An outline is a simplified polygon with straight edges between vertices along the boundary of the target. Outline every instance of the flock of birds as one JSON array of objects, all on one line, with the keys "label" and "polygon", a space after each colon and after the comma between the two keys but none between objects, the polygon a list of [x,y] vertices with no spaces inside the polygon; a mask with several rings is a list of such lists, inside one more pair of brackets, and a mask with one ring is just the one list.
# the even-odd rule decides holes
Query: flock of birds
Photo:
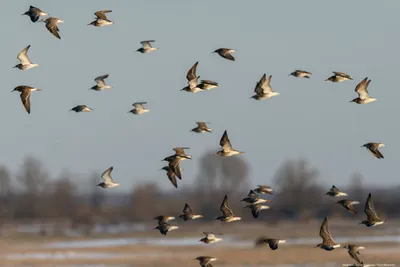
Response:
[{"label": "flock of birds", "polygon": [[[265,185],[258,185],[256,189],[251,190],[247,196],[241,200],[246,203],[254,218],[258,218],[261,210],[270,209],[266,204],[271,201],[260,197],[259,194],[272,194],[274,189]],[[180,164],[183,160],[192,159],[191,155],[187,155],[184,150],[188,147],[174,147],[175,154],[162,159],[168,162],[168,166],[164,166],[161,170],[165,170],[171,183],[177,188],[177,179],[182,179]],[[192,93],[211,90],[220,87],[219,83],[209,80],[197,80],[201,77],[196,74],[198,63],[197,61],[189,70],[186,76],[187,80],[187,86],[180,90]],[[29,16],[32,22],[44,22],[47,29],[56,38],[61,39],[57,24],[64,22],[60,19],[55,17],[39,18],[50,15],[35,6],[30,6],[29,10],[23,14]],[[271,88],[271,75],[264,74],[256,84],[252,98],[256,100],[270,99],[280,94]],[[328,229],[328,219],[325,217],[320,228],[321,243],[316,246],[328,251],[334,250],[342,245],[335,243]],[[366,77],[355,88],[358,97],[350,101],[359,104],[367,104],[378,100],[369,95],[368,86],[371,81]],[[365,204],[365,212],[368,218],[360,223],[370,227],[382,224],[386,222],[378,217],[373,205],[371,193],[370,193]],[[226,129],[220,140],[221,150],[214,154],[225,157],[243,154],[244,152],[234,149],[229,138]],[[32,91],[40,91],[40,88],[21,85],[12,90],[20,92],[20,97],[26,112],[30,114],[31,110],[30,96]],[[215,219],[227,223],[241,220],[240,216],[235,216],[228,203],[228,196],[225,195],[220,208],[222,215]],[[27,54],[31,45],[27,45],[17,56],[20,63],[14,67],[24,71],[40,66],[38,64],[32,63]],[[180,228],[167,223],[177,217],[161,215],[154,218],[158,221],[158,225],[155,229],[159,230],[161,234],[166,235],[170,231]],[[114,23],[105,16],[113,10],[101,10],[94,13],[96,19],[87,26],[103,27]],[[103,188],[113,188],[121,185],[113,181],[111,174],[113,167],[109,167],[101,176],[104,181],[97,185]],[[113,88],[104,81],[108,78],[108,73],[95,78],[96,85],[90,88],[96,92]],[[195,214],[186,202],[182,213],[179,217],[185,221],[204,218],[202,214]],[[365,266],[358,256],[360,249],[364,249],[364,247],[352,244],[344,245],[350,256],[359,264]],[[369,151],[378,159],[384,158],[378,149],[385,144],[371,142],[363,145]],[[342,82],[354,79],[346,73],[334,71],[332,76],[325,80],[332,82]],[[225,59],[231,61],[236,61],[232,54],[236,51],[229,48],[219,48],[213,52]],[[356,214],[355,205],[361,202],[347,199],[336,201],[351,213]],[[140,115],[151,111],[143,106],[147,102],[135,102],[130,112],[136,115]],[[267,244],[273,250],[278,249],[278,245],[287,242],[283,239],[263,238],[260,243]],[[154,40],[141,41],[142,47],[135,51],[142,53],[150,53],[159,49],[151,46]],[[212,232],[204,232],[205,237],[198,241],[209,244],[223,240]],[[196,122],[197,126],[190,131],[197,133],[212,133],[212,129],[208,127],[206,122]],[[201,256],[196,258],[202,267],[212,267],[212,263],[218,258],[207,256]],[[300,78],[309,78],[313,73],[302,70],[296,70],[288,75]],[[334,197],[348,196],[346,193],[340,192],[338,188],[333,185],[327,195]],[[85,105],[78,105],[70,110],[77,112],[89,112],[93,110]]]}]

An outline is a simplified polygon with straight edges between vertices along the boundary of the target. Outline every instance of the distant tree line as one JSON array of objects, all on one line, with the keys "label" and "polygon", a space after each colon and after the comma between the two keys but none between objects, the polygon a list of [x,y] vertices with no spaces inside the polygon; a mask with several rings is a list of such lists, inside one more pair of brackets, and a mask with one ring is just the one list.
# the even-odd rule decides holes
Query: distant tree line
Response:
[{"label": "distant tree line", "polygon": [[[211,220],[220,215],[219,207],[224,195],[227,194],[229,202],[235,214],[242,216],[243,220],[255,221],[250,212],[240,200],[251,190],[249,173],[250,167],[242,157],[210,157],[211,152],[202,156],[199,161],[200,171],[193,186],[179,190],[179,195],[176,188],[162,192],[156,183],[135,184],[130,194],[118,195],[95,186],[99,181],[100,173],[94,173],[88,178],[79,178],[68,170],[64,170],[59,177],[52,178],[41,162],[33,157],[26,157],[16,175],[12,175],[6,166],[0,166],[0,225],[17,221],[37,222],[43,224],[58,224],[73,228],[83,228],[89,234],[94,222],[108,224],[124,222],[149,222],[154,216],[162,214],[179,215],[186,202],[197,212],[204,215],[206,220]],[[352,217],[341,206],[334,203],[338,200],[325,195],[332,185],[333,182],[321,184],[318,170],[309,166],[305,159],[285,161],[274,176],[272,186],[275,190],[273,195],[262,196],[271,199],[270,209],[262,212],[257,220],[272,223],[282,220],[307,220],[332,215],[346,217]],[[355,173],[349,180],[349,185],[341,190],[349,194],[349,199],[361,201],[355,208],[363,216],[364,203],[369,192],[373,193],[373,201],[381,217],[399,217],[400,186],[387,188],[369,188],[364,185],[362,177]]]}]

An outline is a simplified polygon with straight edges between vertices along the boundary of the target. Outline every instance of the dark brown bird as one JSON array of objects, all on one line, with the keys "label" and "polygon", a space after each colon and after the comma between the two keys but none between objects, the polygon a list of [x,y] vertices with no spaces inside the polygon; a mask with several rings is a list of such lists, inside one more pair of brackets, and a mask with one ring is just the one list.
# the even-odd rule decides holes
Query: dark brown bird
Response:
[{"label": "dark brown bird", "polygon": [[342,82],[346,80],[353,80],[353,78],[349,75],[343,72],[339,72],[333,71],[334,75],[325,80],[325,81],[338,82]]},{"label": "dark brown bird", "polygon": [[384,147],[386,145],[382,143],[371,142],[366,144],[365,144],[361,147],[365,147],[368,151],[372,153],[373,156],[379,159],[383,159],[384,157],[379,150],[380,147]]},{"label": "dark brown bird", "polygon": [[36,91],[41,91],[41,89],[34,87],[23,85],[22,85],[15,87],[12,91],[12,92],[16,91],[20,92],[20,95],[21,101],[24,107],[28,114],[30,114],[31,110],[31,106],[30,99],[31,92]]},{"label": "dark brown bird", "polygon": [[109,13],[113,11],[111,10],[101,10],[94,13],[94,14],[97,18],[92,22],[88,24],[88,26],[91,25],[98,27],[102,27],[108,25],[114,24],[114,22],[108,19],[106,15],[106,13]]},{"label": "dark brown bird", "polygon": [[167,176],[168,178],[175,188],[178,188],[176,177],[177,177],[173,170],[168,166],[164,166],[161,170],[163,170],[167,172]]},{"label": "dark brown bird", "polygon": [[286,243],[286,240],[275,239],[269,238],[266,238],[259,240],[258,243],[264,243],[268,244],[271,249],[274,250],[278,249],[278,245],[282,243]]},{"label": "dark brown bird", "polygon": [[341,205],[347,210],[351,213],[354,214],[356,214],[356,211],[354,207],[353,206],[353,205],[361,203],[358,201],[354,201],[346,199],[343,199],[336,202],[337,203]]},{"label": "dark brown bird", "polygon": [[344,248],[348,249],[348,253],[352,259],[353,258],[357,263],[362,264],[364,263],[358,258],[359,253],[360,254],[359,250],[361,249],[365,249],[365,247],[351,244],[347,244],[349,245],[345,245]]},{"label": "dark brown bird", "polygon": [[373,227],[382,224],[386,222],[386,220],[381,220],[377,215],[373,204],[371,192],[368,196],[366,202],[364,211],[367,216],[367,220],[362,221],[360,224],[363,224],[367,226],[368,227]]},{"label": "dark brown bird", "polygon": [[236,52],[236,50],[228,48],[220,48],[216,50],[212,53],[217,53],[222,57],[226,59],[231,61],[235,61],[235,59],[232,55],[232,53]]},{"label": "dark brown bird", "polygon": [[208,256],[201,256],[199,257],[198,257],[194,260],[198,260],[201,267],[213,267],[211,263],[212,262],[217,260],[217,258]]},{"label": "dark brown bird", "polygon": [[48,13],[44,12],[40,9],[33,6],[30,6],[29,10],[23,14],[21,15],[28,15],[30,18],[32,22],[37,22],[39,20],[40,16],[45,16],[49,15]]},{"label": "dark brown bird", "polygon": [[186,202],[183,210],[183,214],[182,214],[178,217],[182,219],[185,221],[197,219],[203,218],[205,216],[201,215],[198,215],[193,213],[192,209],[190,207]]},{"label": "dark brown bird", "polygon": [[223,215],[216,218],[215,220],[219,220],[223,222],[231,222],[241,220],[241,217],[237,216],[234,215],[233,212],[228,203],[227,196],[226,194],[220,207],[220,211],[221,211]]},{"label": "dark brown bird", "polygon": [[179,229],[179,227],[178,226],[174,226],[167,223],[164,223],[160,224],[152,230],[158,229],[159,230],[161,234],[166,235],[167,235],[168,232],[174,230]]},{"label": "dark brown bird", "polygon": [[316,247],[320,247],[322,249],[329,251],[333,250],[338,247],[340,247],[340,244],[336,244],[333,239],[328,229],[328,222],[327,217],[325,217],[321,225],[320,230],[320,237],[322,238],[323,242],[317,245]]},{"label": "dark brown bird", "polygon": [[74,107],[69,111],[75,111],[76,113],[83,112],[90,112],[93,110],[85,105],[78,105]]},{"label": "dark brown bird", "polygon": [[61,39],[61,38],[58,32],[59,32],[59,29],[57,25],[59,23],[64,23],[64,21],[58,18],[52,17],[51,17],[44,19],[40,20],[40,22],[44,22],[46,27],[49,32],[53,34],[56,38]]},{"label": "dark brown bird", "polygon": [[368,87],[371,80],[368,80],[368,77],[366,77],[356,86],[355,91],[359,96],[356,98],[350,101],[350,102],[354,102],[358,104],[368,104],[368,103],[377,101],[377,99],[375,98],[370,97],[368,91]]},{"label": "dark brown bird", "polygon": [[159,225],[166,223],[169,221],[177,219],[173,216],[170,216],[160,215],[155,217],[154,216],[153,220],[157,220]]}]

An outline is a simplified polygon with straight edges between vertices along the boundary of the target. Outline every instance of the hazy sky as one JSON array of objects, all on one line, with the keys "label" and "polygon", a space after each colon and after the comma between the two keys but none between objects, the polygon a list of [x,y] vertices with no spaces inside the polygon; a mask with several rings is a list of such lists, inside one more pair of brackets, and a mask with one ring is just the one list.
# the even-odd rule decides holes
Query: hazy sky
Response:
[{"label": "hazy sky", "polygon": [[[122,186],[116,191],[122,191],[141,181],[158,181],[162,187],[173,188],[161,168],[161,159],[171,154],[175,146],[188,146],[194,160],[182,163],[184,179],[179,185],[190,185],[198,174],[198,158],[208,150],[219,150],[219,139],[226,128],[234,148],[247,152],[242,157],[251,164],[251,180],[253,184],[270,184],[276,171],[286,160],[303,157],[320,170],[321,180],[328,184],[346,185],[351,174],[359,171],[368,183],[386,186],[398,184],[399,138],[400,89],[397,80],[400,65],[398,49],[400,45],[398,14],[400,1],[248,1],[49,1],[15,1],[7,0],[0,27],[2,36],[0,68],[3,80],[0,111],[2,126],[0,142],[3,163],[16,173],[25,155],[37,156],[55,177],[64,167],[84,175],[96,171],[100,173],[110,166],[114,166],[113,176]],[[194,94],[178,91],[186,85],[186,71],[198,60],[197,74],[202,78],[218,81],[222,86],[215,90]],[[66,22],[59,25],[61,41],[48,32],[43,23],[33,23],[23,14],[31,4]],[[250,99],[256,83],[264,73],[273,76],[271,86],[281,94],[269,100],[257,101]],[[358,95],[354,92],[355,85],[365,77],[372,78],[368,92],[379,100],[366,106],[348,102]],[[32,115],[26,114],[17,92],[9,93],[16,85],[29,85],[42,88],[43,92],[34,92],[31,97]],[[102,9],[113,9],[109,16],[116,24],[100,28],[86,26],[94,17],[93,12]],[[24,71],[11,68],[18,63],[17,54],[30,43],[29,57],[40,67]],[[386,143],[382,151],[386,159],[378,160],[360,146],[369,141]],[[110,91],[97,92],[87,89],[95,84],[93,78],[106,73],[111,74],[106,82],[115,87]],[[197,120],[212,122],[213,133],[200,135],[189,132]],[[140,45],[141,40],[156,39],[154,46],[161,48],[153,54],[142,54],[134,52]],[[147,101],[152,112],[139,116],[128,113],[134,101]],[[334,70],[349,73],[355,80],[341,83],[324,82]],[[220,47],[237,49],[235,62],[228,61],[211,52]],[[287,74],[298,68],[313,72],[312,79],[299,79]],[[94,109],[91,113],[75,113],[68,110],[79,104],[85,104]]]}]

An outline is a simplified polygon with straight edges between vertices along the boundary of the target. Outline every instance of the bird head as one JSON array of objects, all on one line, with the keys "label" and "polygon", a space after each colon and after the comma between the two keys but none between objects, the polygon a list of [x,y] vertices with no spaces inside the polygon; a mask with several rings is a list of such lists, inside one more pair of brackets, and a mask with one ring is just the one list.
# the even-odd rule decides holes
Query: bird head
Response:
[{"label": "bird head", "polygon": [[313,248],[321,247],[322,244],[321,243],[317,245]]}]

